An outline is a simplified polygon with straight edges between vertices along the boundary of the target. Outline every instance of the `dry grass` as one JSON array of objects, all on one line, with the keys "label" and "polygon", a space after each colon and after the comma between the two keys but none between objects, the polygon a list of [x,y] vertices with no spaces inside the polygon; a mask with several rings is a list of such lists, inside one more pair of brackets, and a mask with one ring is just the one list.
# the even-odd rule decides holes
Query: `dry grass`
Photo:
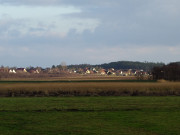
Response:
[{"label": "dry grass", "polygon": [[48,80],[52,81],[61,80],[135,80],[138,79],[134,76],[111,76],[95,75],[77,75],[79,74],[65,75],[67,76],[63,75],[55,76],[56,75],[49,76],[52,74],[48,75],[50,74],[45,75],[47,74],[40,75],[36,74],[30,75],[22,74],[22,75],[20,74],[19,76],[15,75],[12,77],[2,78],[4,77],[0,78],[3,81],[14,81],[12,80],[16,81],[20,80],[20,81],[24,80],[25,81],[35,80],[36,81],[44,81]]},{"label": "dry grass", "polygon": [[78,83],[72,82],[70,83],[15,83],[9,84],[11,83],[0,84],[0,96],[52,96],[166,96],[171,95],[180,96],[180,83],[178,82],[169,82],[161,83],[163,82],[154,83],[132,82],[134,83],[126,82],[84,82]]}]

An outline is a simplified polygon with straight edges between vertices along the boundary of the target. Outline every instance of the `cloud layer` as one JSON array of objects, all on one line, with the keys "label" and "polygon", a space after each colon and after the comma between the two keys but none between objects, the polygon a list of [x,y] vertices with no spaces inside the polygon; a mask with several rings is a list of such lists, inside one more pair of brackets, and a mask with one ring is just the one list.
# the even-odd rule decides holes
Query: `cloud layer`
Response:
[{"label": "cloud layer", "polygon": [[65,61],[69,64],[73,64],[88,63],[92,64],[123,60],[127,60],[163,62],[179,61],[180,53],[180,10],[178,6],[180,1],[176,0],[150,0],[152,1],[143,0],[115,0],[111,1],[107,0],[93,0],[89,1],[79,0],[29,0],[0,0],[0,60],[2,65],[15,65],[26,66],[30,65],[49,66],[61,63],[61,61]]}]

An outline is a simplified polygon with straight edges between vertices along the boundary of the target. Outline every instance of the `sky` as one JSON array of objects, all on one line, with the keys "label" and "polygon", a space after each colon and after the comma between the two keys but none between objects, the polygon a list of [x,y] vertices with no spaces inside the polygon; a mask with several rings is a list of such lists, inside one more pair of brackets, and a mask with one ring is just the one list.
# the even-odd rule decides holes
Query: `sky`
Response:
[{"label": "sky", "polygon": [[64,62],[68,65],[73,64],[99,64],[120,61],[135,61],[162,62],[166,63],[180,61],[180,1],[178,0],[0,0],[0,65],[9,66],[16,66],[20,67],[35,66],[49,67],[53,65],[58,65]]}]

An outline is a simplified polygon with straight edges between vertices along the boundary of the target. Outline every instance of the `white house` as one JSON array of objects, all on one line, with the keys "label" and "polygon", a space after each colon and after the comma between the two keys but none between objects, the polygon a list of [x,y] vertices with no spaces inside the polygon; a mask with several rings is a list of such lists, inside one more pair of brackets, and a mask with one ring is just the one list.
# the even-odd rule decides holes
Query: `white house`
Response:
[{"label": "white house", "polygon": [[15,73],[17,72],[13,69],[11,69],[10,68],[9,73]]}]

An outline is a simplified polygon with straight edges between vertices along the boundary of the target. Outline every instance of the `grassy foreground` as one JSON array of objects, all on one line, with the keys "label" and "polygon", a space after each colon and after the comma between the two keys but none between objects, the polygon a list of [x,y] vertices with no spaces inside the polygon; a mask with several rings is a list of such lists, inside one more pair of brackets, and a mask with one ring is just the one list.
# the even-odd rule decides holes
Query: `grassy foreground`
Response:
[{"label": "grassy foreground", "polygon": [[45,135],[112,135],[110,134],[117,135],[180,135],[180,129],[179,127],[180,123],[180,97],[38,97],[31,98],[0,98],[0,134],[3,135]]}]

